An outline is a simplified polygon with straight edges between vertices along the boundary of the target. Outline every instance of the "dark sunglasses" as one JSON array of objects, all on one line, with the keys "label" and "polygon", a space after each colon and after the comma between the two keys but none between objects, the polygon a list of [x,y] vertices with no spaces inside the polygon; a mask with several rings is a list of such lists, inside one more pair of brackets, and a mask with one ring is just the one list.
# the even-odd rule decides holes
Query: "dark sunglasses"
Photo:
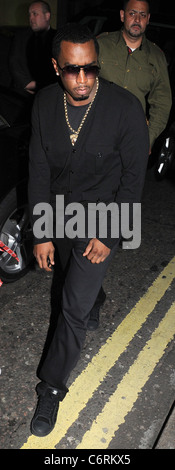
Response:
[{"label": "dark sunglasses", "polygon": [[61,68],[58,63],[58,65],[59,69],[63,72],[62,73],[63,78],[72,79],[73,79],[77,78],[78,74],[79,74],[81,69],[83,69],[87,79],[92,79],[98,76],[99,75],[100,67],[96,65],[86,65],[82,66],[76,65],[66,65],[65,67]]}]

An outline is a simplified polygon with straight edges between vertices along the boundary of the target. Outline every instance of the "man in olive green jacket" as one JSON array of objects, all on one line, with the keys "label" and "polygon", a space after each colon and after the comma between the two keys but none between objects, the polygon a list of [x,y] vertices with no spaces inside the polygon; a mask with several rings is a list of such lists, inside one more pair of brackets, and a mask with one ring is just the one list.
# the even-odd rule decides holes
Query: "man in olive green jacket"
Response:
[{"label": "man in olive green jacket", "polygon": [[149,2],[144,0],[125,0],[123,10],[120,11],[120,17],[123,24],[122,30],[108,33],[102,33],[98,38],[100,49],[100,53],[99,60],[101,68],[100,76],[121,86],[128,90],[138,97],[142,105],[148,120],[150,140],[150,151],[156,139],[165,128],[167,123],[172,103],[169,79],[166,60],[164,54],[159,47],[147,39],[144,33],[150,17],[149,8]]}]

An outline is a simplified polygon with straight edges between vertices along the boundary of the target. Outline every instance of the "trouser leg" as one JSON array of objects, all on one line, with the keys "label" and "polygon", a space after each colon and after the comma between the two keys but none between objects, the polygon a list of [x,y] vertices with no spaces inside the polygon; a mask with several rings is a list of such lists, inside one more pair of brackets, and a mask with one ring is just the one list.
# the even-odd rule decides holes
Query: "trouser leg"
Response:
[{"label": "trouser leg", "polygon": [[114,248],[108,257],[103,263],[97,264],[93,264],[82,255],[89,240],[74,240],[69,267],[67,272],[63,289],[62,302],[62,310],[59,316],[58,322],[53,339],[46,358],[39,372],[39,378],[47,382],[52,386],[59,388],[64,389],[67,380],[72,370],[76,364],[81,352],[85,337],[89,313],[94,304],[101,287],[103,279],[110,261],[113,255]]}]

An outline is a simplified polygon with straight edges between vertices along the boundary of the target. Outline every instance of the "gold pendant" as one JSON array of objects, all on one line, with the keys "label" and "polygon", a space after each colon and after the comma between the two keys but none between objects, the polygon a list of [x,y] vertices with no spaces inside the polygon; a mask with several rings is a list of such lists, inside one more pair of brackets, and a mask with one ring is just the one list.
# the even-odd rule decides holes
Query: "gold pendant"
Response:
[{"label": "gold pendant", "polygon": [[76,142],[78,135],[76,134],[72,134],[71,133],[70,138],[72,144],[73,146]]}]

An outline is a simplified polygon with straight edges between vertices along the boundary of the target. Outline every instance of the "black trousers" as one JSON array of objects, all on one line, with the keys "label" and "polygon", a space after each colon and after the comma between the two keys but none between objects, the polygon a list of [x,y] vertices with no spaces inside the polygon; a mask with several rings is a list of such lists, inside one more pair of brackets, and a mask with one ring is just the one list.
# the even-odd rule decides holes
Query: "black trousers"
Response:
[{"label": "black trousers", "polygon": [[62,284],[62,294],[61,309],[54,335],[46,356],[41,366],[38,371],[38,377],[52,386],[67,392],[66,382],[71,372],[75,366],[79,358],[84,342],[87,328],[87,324],[91,310],[98,298],[105,274],[111,259],[115,251],[115,247],[111,250],[110,254],[104,262],[97,264],[91,263],[87,258],[82,256],[89,240],[85,238],[72,240],[64,238],[55,240],[55,246],[58,251],[64,275],[64,279]]}]

